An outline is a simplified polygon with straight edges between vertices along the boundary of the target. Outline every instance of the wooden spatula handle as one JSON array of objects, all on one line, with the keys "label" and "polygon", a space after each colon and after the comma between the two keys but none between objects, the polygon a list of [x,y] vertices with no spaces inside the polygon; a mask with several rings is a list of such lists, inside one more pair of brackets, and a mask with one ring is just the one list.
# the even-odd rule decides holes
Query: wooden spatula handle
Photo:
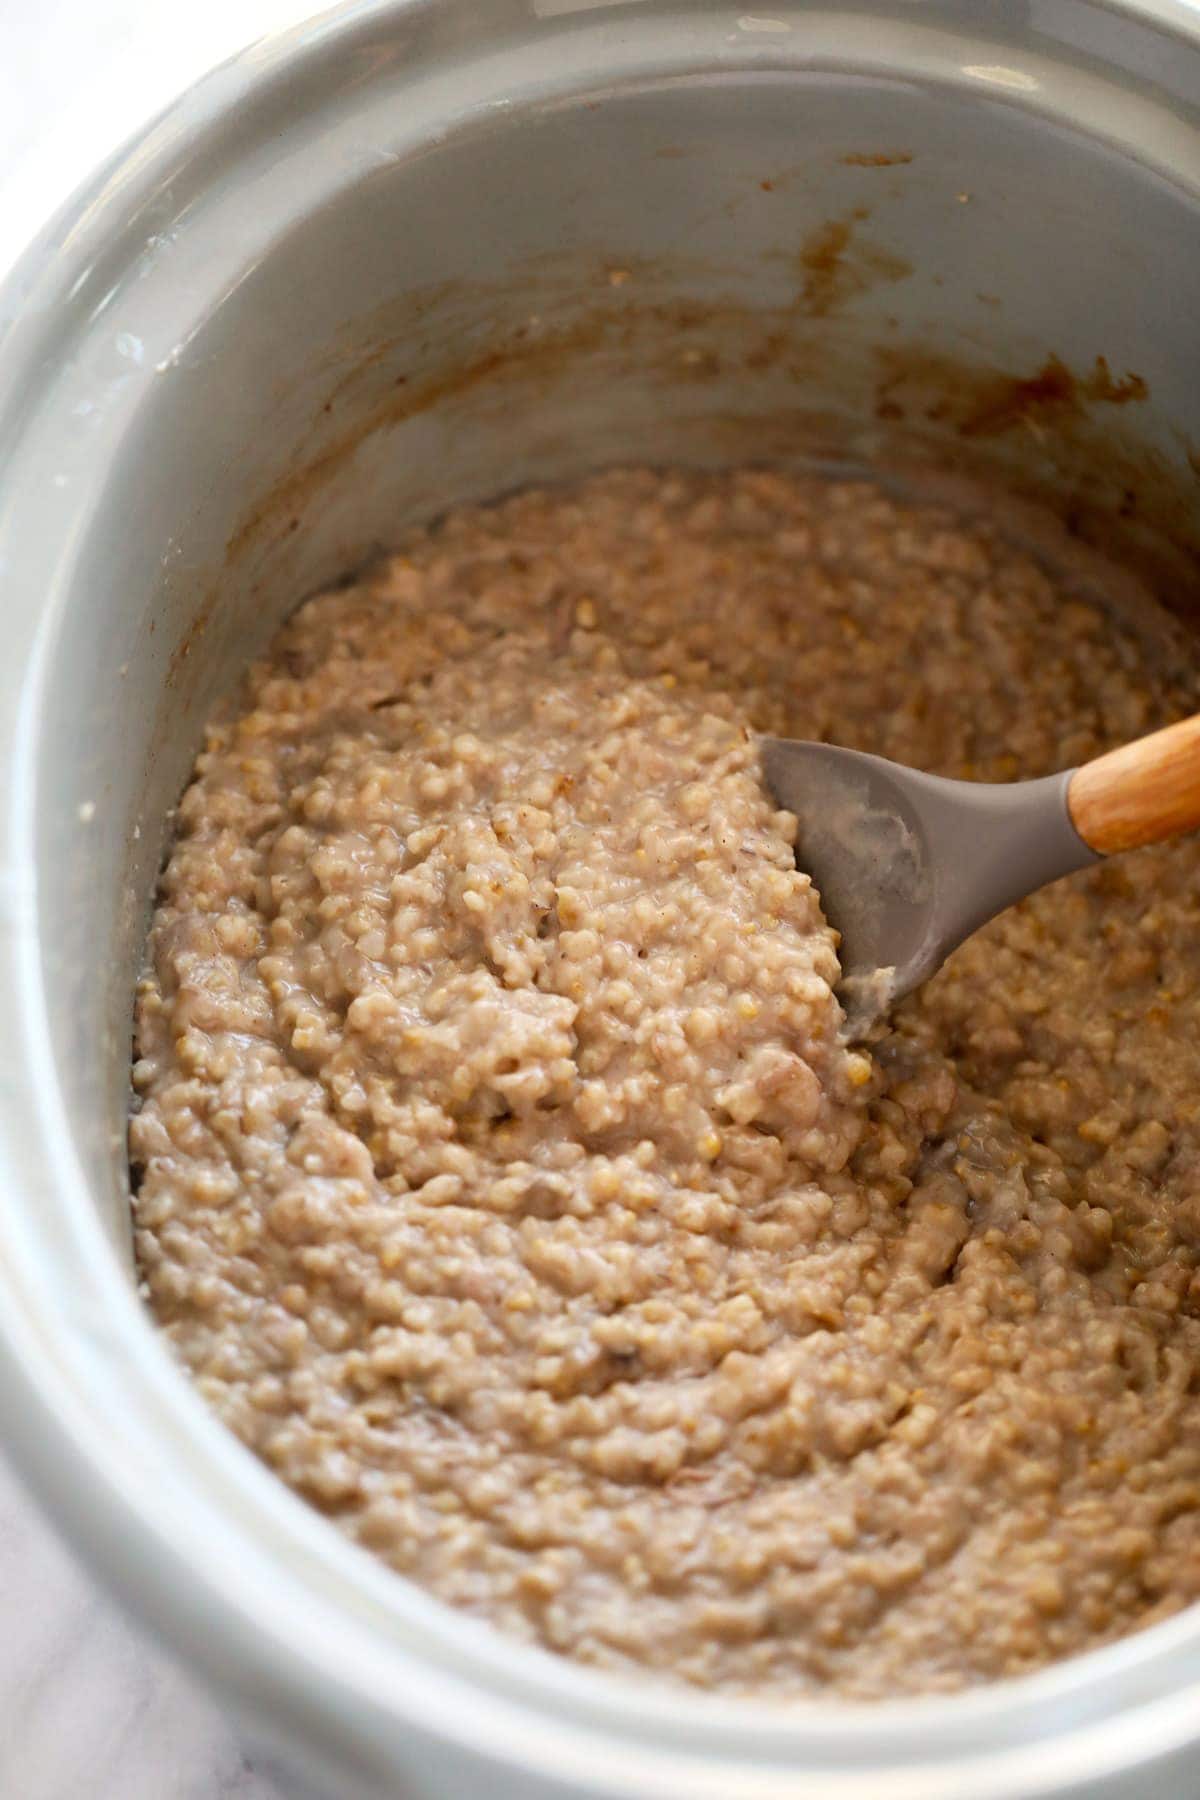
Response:
[{"label": "wooden spatula handle", "polygon": [[1199,714],[1116,749],[1075,770],[1068,787],[1068,807],[1076,831],[1095,852],[1105,855],[1172,838],[1200,827],[1200,718]]}]

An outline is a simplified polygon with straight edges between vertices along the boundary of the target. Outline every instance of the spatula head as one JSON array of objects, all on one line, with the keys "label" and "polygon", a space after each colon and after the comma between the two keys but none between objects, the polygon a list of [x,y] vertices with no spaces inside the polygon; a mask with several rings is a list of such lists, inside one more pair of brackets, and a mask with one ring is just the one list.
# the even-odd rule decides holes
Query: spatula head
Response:
[{"label": "spatula head", "polygon": [[907,772],[886,760],[818,743],[769,738],[761,741],[764,776],[779,805],[798,817],[796,863],[813,877],[828,922],[840,933],[841,995],[849,1020],[864,1027],[887,1010],[893,999],[922,979],[922,957],[927,950],[935,886],[925,830],[900,778]]},{"label": "spatula head", "polygon": [[798,817],[796,863],[813,877],[827,920],[841,935],[842,997],[849,1036],[868,1035],[893,1002],[931,975],[954,947],[992,915],[1048,881],[1097,860],[1072,827],[1065,798],[1070,772],[1029,782],[992,784],[946,780],[862,753],[811,742],[766,738],[760,740],[764,777],[778,804]]}]

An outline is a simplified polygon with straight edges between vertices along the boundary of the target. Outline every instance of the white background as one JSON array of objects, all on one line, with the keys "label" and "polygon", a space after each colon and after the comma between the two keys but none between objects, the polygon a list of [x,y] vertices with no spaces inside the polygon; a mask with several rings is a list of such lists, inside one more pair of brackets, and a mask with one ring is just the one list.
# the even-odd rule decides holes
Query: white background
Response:
[{"label": "white background", "polygon": [[104,157],[204,71],[263,34],[322,10],[318,0],[151,0],[0,0],[0,272],[7,266],[45,218]]},{"label": "white background", "polygon": [[[53,1537],[0,1459],[0,1800],[274,1800],[280,1791],[248,1763],[232,1732],[206,1698],[123,1620]],[[0,275],[46,218],[92,168],[201,73],[257,37],[321,9],[305,0],[0,0]]]}]

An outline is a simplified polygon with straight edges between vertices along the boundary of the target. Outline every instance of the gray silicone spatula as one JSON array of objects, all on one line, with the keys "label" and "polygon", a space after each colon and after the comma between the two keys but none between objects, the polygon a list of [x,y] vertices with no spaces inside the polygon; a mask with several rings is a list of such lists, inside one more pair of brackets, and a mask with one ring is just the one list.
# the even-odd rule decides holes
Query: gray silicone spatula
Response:
[{"label": "gray silicone spatula", "polygon": [[1196,715],[1067,772],[1032,781],[996,784],[955,781],[920,773],[884,759],[819,743],[772,738],[761,739],[763,774],[779,805],[798,816],[797,865],[813,876],[827,919],[841,933],[842,995],[849,1036],[862,1036],[878,1023],[892,1003],[928,978],[956,946],[995,914],[1036,889],[1113,853],[1170,838],[1200,827],[1200,718]]}]

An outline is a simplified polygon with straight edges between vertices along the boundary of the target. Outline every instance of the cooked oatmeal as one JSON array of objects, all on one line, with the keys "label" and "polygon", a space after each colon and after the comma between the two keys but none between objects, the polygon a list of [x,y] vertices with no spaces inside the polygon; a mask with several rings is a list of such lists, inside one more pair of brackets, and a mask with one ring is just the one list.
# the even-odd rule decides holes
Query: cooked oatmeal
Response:
[{"label": "cooked oatmeal", "polygon": [[271,1468],[361,1544],[453,1604],[591,1665],[638,1666],[729,1690],[895,1695],[1019,1673],[1163,1617],[1200,1595],[1200,856],[1190,842],[1098,866],[1023,903],[964,946],[868,1053],[840,1041],[836,948],[793,835],[759,781],[756,732],[828,738],[953,776],[1003,780],[1068,766],[1195,707],[1195,685],[1138,634],[988,525],[873,489],[755,471],[713,476],[624,472],[451,515],[362,580],[301,607],[248,678],[238,713],[213,725],[182,803],[139,993],[132,1144],[138,1259],[155,1314],[208,1402]]}]

